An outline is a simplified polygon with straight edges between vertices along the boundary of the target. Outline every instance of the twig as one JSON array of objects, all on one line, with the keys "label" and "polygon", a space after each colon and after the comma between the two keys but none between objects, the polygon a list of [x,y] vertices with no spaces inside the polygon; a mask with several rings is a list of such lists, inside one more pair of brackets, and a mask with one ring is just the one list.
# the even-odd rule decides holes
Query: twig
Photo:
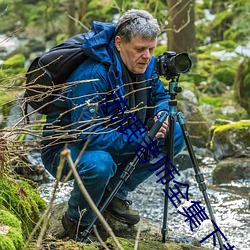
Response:
[{"label": "twig", "polygon": [[90,207],[95,213],[107,232],[113,239],[115,244],[118,248],[120,250],[124,250],[122,246],[120,244],[118,240],[114,234],[111,228],[106,221],[96,206],[85,187],[76,169],[73,161],[71,157],[71,154],[69,149],[64,149],[61,153],[61,158],[66,158],[73,173],[74,178],[77,183],[80,190],[84,196]]},{"label": "twig", "polygon": [[138,248],[139,242],[139,238],[141,230],[141,223],[142,225],[141,219],[139,222],[138,229],[135,241],[134,250],[137,250]]},{"label": "twig", "polygon": [[79,26],[81,26],[85,29],[87,30],[85,31],[89,31],[89,28],[87,27],[81,22],[72,16],[68,14],[68,17],[73,20],[77,23],[81,25]]},{"label": "twig", "polygon": [[97,229],[95,225],[93,227],[94,232],[102,246],[105,248],[103,249],[109,250],[108,246],[107,246],[100,236]]}]

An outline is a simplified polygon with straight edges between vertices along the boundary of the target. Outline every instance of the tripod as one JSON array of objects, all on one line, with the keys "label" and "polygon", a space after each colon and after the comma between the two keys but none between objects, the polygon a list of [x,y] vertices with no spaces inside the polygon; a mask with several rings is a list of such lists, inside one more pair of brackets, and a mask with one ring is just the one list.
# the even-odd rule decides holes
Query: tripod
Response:
[{"label": "tripod", "polygon": [[[166,163],[167,169],[171,169],[170,161],[174,165],[174,125],[176,116],[180,125],[189,155],[194,168],[196,181],[197,181],[199,188],[203,195],[206,205],[208,211],[211,219],[215,222],[215,218],[213,212],[206,190],[206,186],[203,175],[201,172],[190,141],[189,134],[187,130],[183,114],[181,112],[177,112],[177,104],[176,95],[182,91],[182,88],[178,86],[179,75],[176,79],[172,78],[172,79],[169,83],[169,92],[170,96],[169,105],[169,112],[168,116],[169,122],[169,130],[167,138],[167,144],[168,148],[167,153],[167,159],[171,159]],[[164,202],[164,210],[162,232],[162,242],[164,243],[166,242],[167,226],[168,204],[168,197],[165,193]],[[225,249],[222,242],[221,236],[217,230],[216,235],[221,249]],[[165,186],[167,194],[169,190],[169,182],[167,182]],[[167,171],[165,168],[165,173],[167,177]],[[216,229],[214,225],[214,229]]]}]

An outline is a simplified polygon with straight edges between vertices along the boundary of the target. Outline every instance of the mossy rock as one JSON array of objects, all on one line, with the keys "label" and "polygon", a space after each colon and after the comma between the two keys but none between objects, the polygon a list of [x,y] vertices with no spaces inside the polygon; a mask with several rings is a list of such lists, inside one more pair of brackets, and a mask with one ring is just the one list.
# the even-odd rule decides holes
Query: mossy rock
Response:
[{"label": "mossy rock", "polygon": [[24,180],[18,180],[4,174],[2,174],[0,180],[0,207],[3,207],[9,211],[14,215],[21,221],[21,224],[24,238],[26,239],[31,231],[32,231],[35,225],[38,221],[41,215],[41,211],[45,210],[46,206],[46,202],[41,198],[37,191],[28,181]]},{"label": "mossy rock", "polygon": [[225,125],[215,125],[211,128],[210,132],[211,138],[209,147],[214,153],[214,157],[217,159],[221,159],[232,156],[244,155],[248,156],[249,152],[247,151],[250,146],[250,120],[243,120],[236,122],[231,122]]},{"label": "mossy rock", "polygon": [[240,106],[238,102],[234,99],[234,94],[229,91],[226,91],[225,93],[219,96],[212,96],[202,93],[199,94],[199,98],[200,108],[208,120],[209,120],[213,123],[218,119],[225,119],[225,118],[232,121],[237,121],[245,119],[248,119],[249,117],[246,110]]},{"label": "mossy rock", "polygon": [[0,249],[9,250],[17,250],[21,249],[24,243],[24,238],[23,240],[21,224],[17,217],[12,214],[8,211],[3,209],[0,209]]}]

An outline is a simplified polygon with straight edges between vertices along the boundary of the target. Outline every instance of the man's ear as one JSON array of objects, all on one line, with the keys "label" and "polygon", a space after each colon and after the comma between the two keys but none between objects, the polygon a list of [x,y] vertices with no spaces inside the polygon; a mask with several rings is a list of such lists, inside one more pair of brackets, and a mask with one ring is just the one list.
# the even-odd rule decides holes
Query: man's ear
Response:
[{"label": "man's ear", "polygon": [[115,45],[117,50],[120,51],[121,44],[122,42],[120,36],[116,36],[115,39]]}]

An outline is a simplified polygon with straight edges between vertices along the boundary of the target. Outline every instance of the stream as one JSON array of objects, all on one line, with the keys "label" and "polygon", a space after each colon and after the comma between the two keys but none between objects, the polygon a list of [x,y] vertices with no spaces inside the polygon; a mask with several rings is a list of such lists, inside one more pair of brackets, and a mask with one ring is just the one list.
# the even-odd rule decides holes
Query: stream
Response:
[{"label": "stream", "polygon": [[[228,184],[212,185],[212,172],[216,163],[211,157],[205,157],[201,162],[199,167],[204,176],[207,189],[206,191],[213,210],[217,225],[228,241],[223,240],[223,243],[229,243],[236,250],[250,250],[250,201],[249,197],[250,189],[250,180],[244,180],[234,181]],[[136,191],[130,194],[129,198],[133,201],[132,208],[138,211],[142,217],[149,219],[152,223],[159,227],[159,232],[162,227],[162,223],[164,210],[164,192],[162,191],[163,185],[155,182],[160,178],[153,174],[150,178],[139,186]],[[169,202],[168,209],[168,237],[178,242],[185,242],[190,243],[195,239],[200,241],[214,231],[210,218],[200,223],[198,228],[193,227],[192,232],[188,221],[185,222],[186,217],[178,213],[174,205]],[[202,193],[197,186],[197,183],[194,176],[194,170],[192,167],[184,170],[179,170],[180,176],[174,180],[181,183],[185,183],[189,185],[188,193],[189,201],[183,200],[178,208],[190,206],[190,201],[200,201],[206,212],[209,218],[209,214]],[[72,188],[72,182],[68,182],[58,190],[55,203],[59,203],[68,199]],[[40,185],[39,189],[42,196],[48,202],[51,196],[51,190],[53,189],[54,181]],[[202,243],[202,246],[220,250],[218,242],[216,243],[216,247],[213,247],[213,243],[212,236]],[[173,188],[172,181],[169,186]]]}]

